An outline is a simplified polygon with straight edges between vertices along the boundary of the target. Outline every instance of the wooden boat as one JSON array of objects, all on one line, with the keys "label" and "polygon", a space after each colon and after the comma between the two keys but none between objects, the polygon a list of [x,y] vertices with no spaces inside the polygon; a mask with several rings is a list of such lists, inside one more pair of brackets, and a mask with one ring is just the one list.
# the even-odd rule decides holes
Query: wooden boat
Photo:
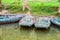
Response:
[{"label": "wooden boat", "polygon": [[60,26],[60,19],[58,18],[52,18],[51,21],[54,25],[59,26]]},{"label": "wooden boat", "polygon": [[19,25],[20,26],[25,26],[32,27],[35,22],[35,17],[33,16],[26,16],[20,20]]},{"label": "wooden boat", "polygon": [[23,16],[24,18],[24,15],[20,14],[22,15],[0,15],[0,24],[4,24],[17,22],[22,19]]},{"label": "wooden boat", "polygon": [[50,18],[46,17],[38,17],[36,20],[35,24],[34,24],[36,28],[47,28],[45,29],[49,28],[51,23],[50,22]]}]

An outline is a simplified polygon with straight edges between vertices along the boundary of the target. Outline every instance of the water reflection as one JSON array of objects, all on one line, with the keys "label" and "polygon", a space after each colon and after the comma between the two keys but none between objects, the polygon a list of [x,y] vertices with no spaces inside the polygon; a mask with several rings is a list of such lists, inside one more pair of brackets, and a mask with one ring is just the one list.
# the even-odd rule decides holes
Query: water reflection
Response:
[{"label": "water reflection", "polygon": [[[44,29],[35,29],[35,27],[21,27],[16,23],[17,24],[13,24],[1,25],[1,26],[3,30],[3,36],[4,40],[44,40],[47,39],[45,40],[53,39],[51,40],[56,39],[56,33],[54,29],[51,29],[48,31]],[[51,38],[51,36],[52,36],[52,37]]]}]

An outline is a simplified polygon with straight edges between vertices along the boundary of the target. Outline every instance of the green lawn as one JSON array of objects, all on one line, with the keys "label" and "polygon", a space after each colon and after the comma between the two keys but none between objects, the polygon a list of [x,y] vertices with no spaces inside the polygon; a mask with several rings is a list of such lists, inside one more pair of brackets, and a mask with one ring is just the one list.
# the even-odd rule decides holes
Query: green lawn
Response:
[{"label": "green lawn", "polygon": [[[58,0],[52,0],[54,1],[51,0],[49,1],[45,1],[47,2],[43,5],[46,6],[58,6]],[[37,1],[31,0],[30,2],[29,0],[27,1],[28,5],[33,6],[39,5],[42,6],[41,3],[42,1],[41,0]],[[16,1],[16,5],[19,1],[18,0],[12,0],[14,1],[10,0],[2,0],[2,3],[5,4],[10,4]],[[22,0],[20,0],[20,2],[19,4],[22,4]]]}]

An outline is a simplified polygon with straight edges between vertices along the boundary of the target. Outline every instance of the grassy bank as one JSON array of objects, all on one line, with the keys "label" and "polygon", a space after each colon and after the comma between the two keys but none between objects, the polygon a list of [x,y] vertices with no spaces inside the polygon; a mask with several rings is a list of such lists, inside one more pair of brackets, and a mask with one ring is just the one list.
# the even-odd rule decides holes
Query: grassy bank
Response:
[{"label": "grassy bank", "polygon": [[[34,1],[28,1],[27,4],[31,9],[31,11],[30,12],[34,15],[46,15],[47,16],[56,15],[58,12],[57,8],[58,10],[58,0],[54,0],[54,2],[52,1],[48,1],[43,5],[42,6],[41,1],[36,1],[38,2]],[[23,12],[28,11],[27,7],[25,11],[22,11],[22,0],[18,1],[19,0],[16,0],[16,2],[13,0],[14,1],[10,0],[9,1],[7,0],[2,0],[2,4],[5,5],[7,4],[6,9],[10,11],[11,11],[11,13]]]}]

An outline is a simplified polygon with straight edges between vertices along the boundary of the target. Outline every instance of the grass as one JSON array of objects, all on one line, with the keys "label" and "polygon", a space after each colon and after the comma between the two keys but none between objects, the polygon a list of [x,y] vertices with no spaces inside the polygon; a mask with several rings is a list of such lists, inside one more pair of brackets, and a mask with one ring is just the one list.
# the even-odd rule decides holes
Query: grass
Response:
[{"label": "grass", "polygon": [[[57,36],[56,32],[54,28],[51,28],[50,31],[47,31],[43,30],[45,31],[40,30],[36,30],[33,28],[29,29],[31,28],[26,28],[20,27],[19,28],[17,24],[9,24],[7,25],[6,25],[2,26],[4,25],[1,26],[3,30],[3,40],[46,40],[44,39],[49,40],[57,40]],[[10,25],[10,26],[9,27],[9,25]]]},{"label": "grass", "polygon": [[[46,3],[44,4],[45,6],[58,6],[58,0],[53,0],[53,1],[46,1]],[[22,4],[22,0],[19,1],[18,0],[14,0],[12,1],[12,0],[2,0],[2,2],[3,4],[10,4],[16,1],[16,5],[17,3]],[[36,5],[41,5],[41,3],[43,1],[39,0],[39,1],[34,1],[34,0],[32,0],[31,1],[29,0],[27,2],[29,5],[33,5],[36,6]],[[35,4],[35,5],[34,5]]]},{"label": "grass", "polygon": [[[57,8],[58,10],[58,0],[54,0],[54,2],[50,1],[52,2],[47,1],[43,6],[40,1],[38,2],[34,1],[36,2],[32,1],[28,1],[27,4],[31,9],[31,11],[30,12],[34,15],[40,15],[38,16],[42,15],[46,16],[44,15],[49,16],[56,15],[58,12]],[[2,3],[3,5],[8,4],[8,6],[6,6],[6,9],[10,11],[11,11],[11,13],[23,12],[22,10],[22,0],[18,2],[18,0],[16,0],[16,4],[15,2],[14,4],[15,1],[9,0],[11,1],[6,0],[2,0]],[[27,8],[24,12],[29,10]],[[58,16],[58,15],[57,14],[57,16]]]},{"label": "grass", "polygon": [[[54,2],[52,1],[49,2],[48,0],[43,6],[41,3],[41,1],[37,1],[37,2],[33,0],[34,1],[28,1],[27,4],[31,9],[31,11],[30,12],[34,15],[44,15],[49,16],[56,15],[58,12],[57,8],[58,10],[58,0],[54,0]],[[16,0],[16,4],[15,2],[14,4],[15,0],[14,1],[10,0],[9,1],[7,0],[2,0],[2,4],[4,5],[7,4],[9,6],[6,6],[6,9],[10,11],[11,11],[11,13],[23,12],[22,10],[22,0],[18,1],[19,0]],[[27,9],[27,7],[26,10],[24,12],[29,10]],[[58,16],[58,15],[57,14],[57,16]]]}]

